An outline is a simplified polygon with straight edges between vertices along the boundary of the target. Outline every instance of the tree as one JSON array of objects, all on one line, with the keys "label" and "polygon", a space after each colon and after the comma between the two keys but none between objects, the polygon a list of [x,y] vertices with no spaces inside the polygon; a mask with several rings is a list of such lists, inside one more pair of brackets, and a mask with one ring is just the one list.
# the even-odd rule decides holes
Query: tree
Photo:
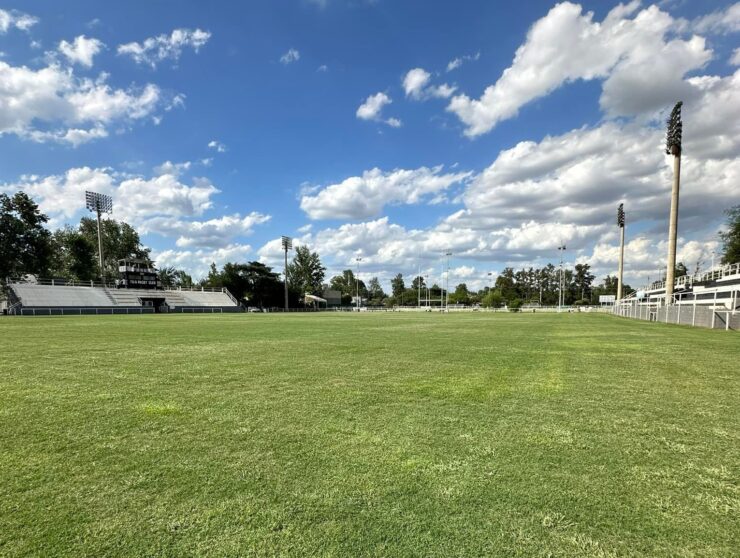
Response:
[{"label": "tree", "polygon": [[499,308],[503,305],[504,301],[503,297],[501,293],[498,289],[490,289],[487,293],[483,298],[481,303],[484,307],[491,308]]},{"label": "tree", "polygon": [[590,264],[576,264],[575,269],[574,277],[573,279],[575,288],[580,300],[585,300],[587,293],[590,294],[592,284],[596,276],[590,272]]},{"label": "tree", "polygon": [[675,268],[674,275],[676,278],[687,275],[688,274],[688,270],[686,266],[683,262],[678,262]]},{"label": "tree", "polygon": [[[124,222],[119,222],[111,219],[101,220],[102,239],[104,259],[104,277],[111,278],[117,276],[118,260],[123,259],[136,259],[150,262],[150,250],[142,245],[137,231],[130,225]],[[79,225],[79,232],[90,243],[95,247],[97,253],[98,244],[97,219],[83,217]]]},{"label": "tree", "polygon": [[66,227],[53,232],[53,244],[54,250],[52,270],[52,276],[79,281],[89,281],[98,277],[98,266],[95,246],[90,243],[79,231],[71,227]]},{"label": "tree", "polygon": [[470,293],[468,290],[466,283],[459,283],[454,292],[450,294],[450,302],[454,304],[461,304],[466,305],[470,303]]},{"label": "tree", "polygon": [[740,263],[740,205],[736,205],[725,212],[728,217],[726,223],[726,230],[722,231],[719,235],[723,243],[723,249],[722,264],[729,264]]},{"label": "tree", "polygon": [[382,303],[386,296],[379,281],[377,277],[373,277],[368,284],[368,296],[370,304],[376,306],[380,305]]},{"label": "tree", "polygon": [[183,270],[176,269],[174,266],[169,266],[160,269],[158,273],[159,278],[164,288],[192,287],[193,282],[192,277]]},{"label": "tree", "polygon": [[256,261],[250,261],[241,270],[247,281],[246,296],[251,306],[267,307],[280,306],[284,303],[284,294],[283,285],[279,273],[273,272],[271,268],[260,262]]},{"label": "tree", "polygon": [[25,274],[47,275],[52,262],[53,251],[51,234],[44,226],[48,221],[48,217],[39,211],[37,204],[27,195],[22,192],[18,192],[11,197],[6,194],[0,194],[0,282],[11,276],[16,277]]},{"label": "tree", "polygon": [[368,295],[366,286],[362,280],[358,280],[351,269],[345,269],[341,275],[333,277],[330,282],[330,289],[338,291],[342,294],[342,304],[349,304],[354,296],[355,298],[359,287],[360,296],[367,297]]},{"label": "tree", "polygon": [[319,255],[315,252],[311,252],[307,246],[300,246],[296,248],[296,254],[288,268],[289,285],[295,290],[303,295],[308,294],[319,296],[323,293],[323,283],[325,275],[325,268],[321,263]]},{"label": "tree", "polygon": [[415,276],[412,282],[411,288],[418,291],[420,289],[418,288],[424,289],[426,285],[425,286],[425,282],[424,277],[420,276]]},{"label": "tree", "polygon": [[405,285],[402,274],[398,273],[391,281],[392,294],[394,298],[398,298],[402,296],[405,290]]}]

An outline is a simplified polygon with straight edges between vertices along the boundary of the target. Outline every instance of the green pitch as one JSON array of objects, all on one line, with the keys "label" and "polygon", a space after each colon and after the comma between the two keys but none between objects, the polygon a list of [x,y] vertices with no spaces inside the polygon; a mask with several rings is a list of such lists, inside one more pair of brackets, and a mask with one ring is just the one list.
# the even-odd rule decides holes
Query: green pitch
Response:
[{"label": "green pitch", "polygon": [[740,341],[737,333],[652,324],[600,315],[434,314],[404,314],[164,316],[0,319],[0,556],[567,556],[737,556],[740,542]]}]

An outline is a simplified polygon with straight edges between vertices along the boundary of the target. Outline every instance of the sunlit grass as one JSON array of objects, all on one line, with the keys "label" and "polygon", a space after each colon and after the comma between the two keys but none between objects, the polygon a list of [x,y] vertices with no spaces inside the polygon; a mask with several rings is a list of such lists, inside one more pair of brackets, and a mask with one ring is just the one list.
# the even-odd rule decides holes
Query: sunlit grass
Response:
[{"label": "sunlit grass", "polygon": [[8,318],[0,322],[0,556],[278,556],[733,556],[740,547],[740,337],[735,333],[646,323],[599,315],[363,314]]}]

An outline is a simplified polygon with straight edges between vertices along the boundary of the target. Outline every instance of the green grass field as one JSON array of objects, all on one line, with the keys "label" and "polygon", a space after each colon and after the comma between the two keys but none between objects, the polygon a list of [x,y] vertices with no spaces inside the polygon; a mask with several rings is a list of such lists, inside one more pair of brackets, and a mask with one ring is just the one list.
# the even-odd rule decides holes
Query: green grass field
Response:
[{"label": "green grass field", "polygon": [[740,545],[740,336],[736,333],[639,322],[602,315],[362,314],[9,318],[0,320],[0,555],[5,556],[590,556],[738,556]]}]

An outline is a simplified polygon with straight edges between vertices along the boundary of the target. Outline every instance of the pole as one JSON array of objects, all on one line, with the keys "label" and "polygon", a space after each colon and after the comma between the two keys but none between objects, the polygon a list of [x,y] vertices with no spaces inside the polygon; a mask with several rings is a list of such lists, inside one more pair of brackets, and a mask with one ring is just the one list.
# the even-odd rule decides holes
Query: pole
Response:
[{"label": "pole", "polygon": [[618,303],[622,299],[623,291],[623,272],[624,252],[625,232],[624,225],[620,229],[620,250],[618,270],[618,280],[617,297],[616,299]]},{"label": "pole", "polygon": [[680,174],[680,153],[674,155],[674,173],[671,197],[671,205],[669,227],[669,238],[668,259],[666,271],[666,303],[670,302],[674,287],[674,280],[676,259],[677,225],[679,198]]},{"label": "pole", "polygon": [[286,312],[289,310],[289,306],[288,283],[287,285],[288,277],[288,263],[287,256],[288,252],[287,243],[284,247],[284,308]]},{"label": "pole", "polygon": [[102,242],[101,223],[101,212],[98,204],[96,212],[97,214],[97,227],[99,250],[99,260],[101,283],[105,284],[104,272],[103,261],[104,261],[103,254]]},{"label": "pole", "polygon": [[357,259],[356,257],[357,265],[356,288],[356,292],[357,296],[356,301],[356,307],[358,312],[359,312],[360,304],[359,279],[360,267],[360,263],[362,259],[362,258],[358,257]]}]

